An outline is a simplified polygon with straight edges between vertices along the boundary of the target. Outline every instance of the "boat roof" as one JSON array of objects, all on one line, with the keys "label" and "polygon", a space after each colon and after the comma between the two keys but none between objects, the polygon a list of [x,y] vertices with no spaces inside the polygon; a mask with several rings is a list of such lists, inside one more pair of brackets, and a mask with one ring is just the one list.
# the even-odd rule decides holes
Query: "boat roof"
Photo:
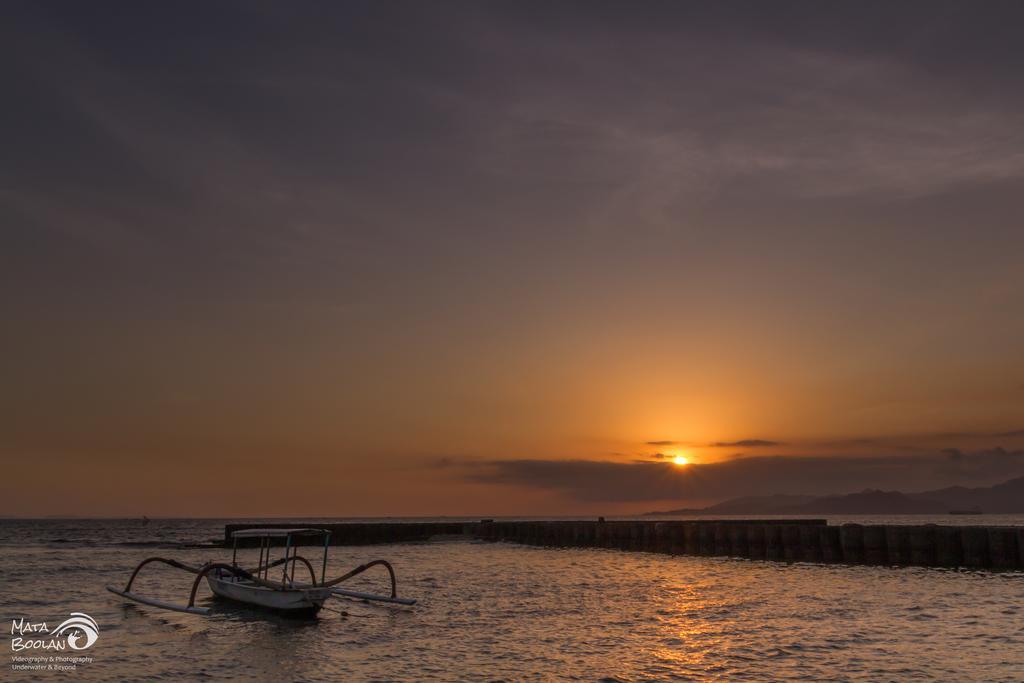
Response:
[{"label": "boat roof", "polygon": [[265,537],[304,536],[326,535],[330,535],[330,531],[326,529],[314,528],[254,528],[252,529],[245,529],[232,532],[232,538]]}]

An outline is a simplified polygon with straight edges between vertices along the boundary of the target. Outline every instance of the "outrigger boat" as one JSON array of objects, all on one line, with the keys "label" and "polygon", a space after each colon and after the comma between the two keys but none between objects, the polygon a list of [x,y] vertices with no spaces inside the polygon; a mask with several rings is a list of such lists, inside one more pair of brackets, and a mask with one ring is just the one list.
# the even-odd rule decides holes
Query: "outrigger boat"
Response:
[{"label": "outrigger boat", "polygon": [[[386,560],[371,561],[331,580],[326,580],[327,559],[330,536],[330,530],[310,528],[280,529],[268,528],[239,530],[232,534],[233,550],[231,563],[210,562],[198,567],[162,557],[151,557],[144,560],[136,567],[123,590],[107,585],[107,590],[129,600],[159,608],[207,616],[211,609],[194,605],[198,589],[204,577],[215,595],[221,598],[274,611],[289,616],[312,617],[318,613],[330,597],[342,597],[412,606],[416,600],[397,597],[395,572]],[[133,582],[143,567],[155,561],[196,574],[187,606],[143,596],[132,592]],[[384,566],[390,575],[391,595],[387,596],[344,589],[336,586],[376,565]],[[312,562],[298,554],[298,538],[323,537],[323,555],[319,583]],[[238,567],[238,540],[258,538],[259,558],[256,568],[250,571]],[[283,558],[271,561],[271,540],[284,538],[285,553]],[[298,564],[304,565],[310,577],[309,583],[295,581],[295,569]],[[270,569],[282,566],[280,581],[270,578]]]}]

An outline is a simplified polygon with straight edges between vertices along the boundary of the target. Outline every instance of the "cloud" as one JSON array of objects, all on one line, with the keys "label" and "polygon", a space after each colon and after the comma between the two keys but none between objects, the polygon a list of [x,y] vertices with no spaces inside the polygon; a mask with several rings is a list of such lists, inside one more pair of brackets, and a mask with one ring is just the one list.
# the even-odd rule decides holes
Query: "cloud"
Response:
[{"label": "cloud", "polygon": [[712,443],[712,447],[764,447],[784,445],[784,442],[782,442],[760,439],[745,439],[741,440],[728,442],[724,441]]},{"label": "cloud", "polygon": [[666,446],[675,445],[677,442],[670,440],[657,440],[653,441],[647,441],[645,445],[656,446]]},{"label": "cloud", "polygon": [[[634,212],[652,220],[671,220],[677,208],[720,196],[738,187],[790,198],[914,197],[940,193],[952,187],[1019,178],[1024,174],[1024,148],[1019,137],[1020,103],[990,92],[965,100],[961,85],[939,75],[932,67],[869,48],[843,52],[761,36],[743,41],[738,59],[736,43],[705,35],[649,34],[635,41],[624,35],[616,52],[608,52],[606,36],[580,32],[568,48],[564,35],[540,31],[530,37],[534,58],[523,61],[521,36],[500,36],[493,42],[495,53],[529,73],[506,106],[510,120],[489,153],[494,164],[504,169],[523,169],[546,147],[559,144],[560,155],[545,159],[542,172],[552,181],[572,177],[613,187],[603,208],[618,219]],[[611,100],[605,95],[613,86],[620,96]]]},{"label": "cloud", "polygon": [[454,458],[445,456],[447,457],[441,457],[428,461],[425,465],[426,468],[431,469],[447,469],[461,464]]},{"label": "cloud", "polygon": [[1019,458],[1024,456],[1024,450],[1017,450],[1009,451],[1001,447],[996,447],[988,450],[979,451],[976,455],[981,456],[1011,458]]},{"label": "cloud", "polygon": [[682,469],[665,462],[636,462],[624,463],[582,460],[509,460],[493,461],[462,473],[463,479],[473,482],[514,486],[560,492],[570,499],[586,502],[634,502],[668,500],[720,500],[745,495],[790,494],[826,495],[847,493],[869,488],[917,491],[954,485],[991,485],[1024,474],[1024,450],[1011,451],[996,448],[957,456],[948,451],[922,455],[888,455],[868,457],[788,456],[759,456],[708,464],[694,464]]}]

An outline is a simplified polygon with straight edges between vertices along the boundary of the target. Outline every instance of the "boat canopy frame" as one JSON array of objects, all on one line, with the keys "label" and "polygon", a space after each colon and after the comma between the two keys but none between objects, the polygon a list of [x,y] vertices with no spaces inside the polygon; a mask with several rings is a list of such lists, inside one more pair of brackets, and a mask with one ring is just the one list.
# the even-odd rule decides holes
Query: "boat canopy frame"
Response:
[{"label": "boat canopy frame", "polygon": [[[252,572],[255,576],[269,581],[268,570],[279,564],[283,565],[282,584],[295,585],[295,565],[299,562],[305,563],[310,572],[313,586],[317,585],[315,572],[311,563],[305,558],[298,555],[298,543],[293,543],[293,538],[323,536],[323,553],[321,569],[320,585],[326,584],[326,572],[331,533],[329,529],[311,528],[259,528],[232,531],[232,566],[237,567],[238,538],[258,538],[260,553],[256,571]],[[270,559],[271,539],[285,537],[285,557],[272,563]],[[292,571],[289,576],[289,563]]]}]

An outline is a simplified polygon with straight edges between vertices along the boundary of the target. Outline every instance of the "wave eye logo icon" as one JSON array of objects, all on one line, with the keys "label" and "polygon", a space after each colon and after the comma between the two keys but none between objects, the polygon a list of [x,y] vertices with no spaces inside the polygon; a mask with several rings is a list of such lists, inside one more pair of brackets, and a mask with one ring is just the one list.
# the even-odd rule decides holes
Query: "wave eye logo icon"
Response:
[{"label": "wave eye logo icon", "polygon": [[74,650],[85,650],[95,644],[99,636],[99,630],[97,622],[86,613],[71,613],[71,617],[63,622],[54,629],[53,635],[57,637],[64,636],[70,648]]}]

